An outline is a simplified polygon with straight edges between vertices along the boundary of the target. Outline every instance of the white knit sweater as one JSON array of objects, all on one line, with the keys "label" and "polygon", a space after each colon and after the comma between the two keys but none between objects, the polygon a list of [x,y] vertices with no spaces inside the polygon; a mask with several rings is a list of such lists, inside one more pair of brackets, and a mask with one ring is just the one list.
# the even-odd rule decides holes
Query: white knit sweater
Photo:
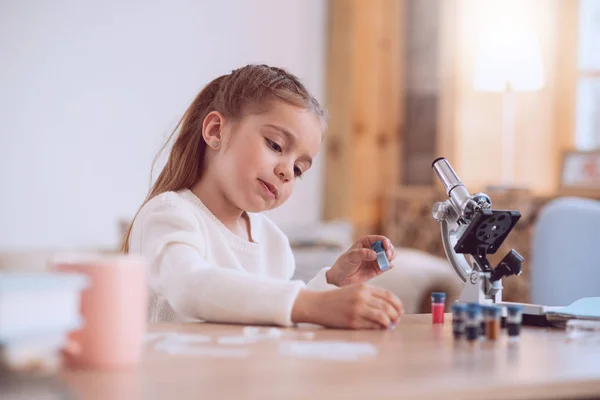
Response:
[{"label": "white knit sweater", "polygon": [[301,281],[289,281],[295,269],[294,258],[287,238],[275,224],[264,215],[249,213],[252,242],[237,236],[221,223],[200,200],[188,189],[177,192],[169,192],[158,195],[142,207],[134,222],[129,244],[130,252],[143,255],[148,260],[149,310],[149,322],[184,322],[200,320],[249,324],[273,324],[285,326],[292,326],[291,315],[292,307],[300,290],[305,287],[311,290],[329,290],[337,287],[326,283],[325,267],[306,285]]}]

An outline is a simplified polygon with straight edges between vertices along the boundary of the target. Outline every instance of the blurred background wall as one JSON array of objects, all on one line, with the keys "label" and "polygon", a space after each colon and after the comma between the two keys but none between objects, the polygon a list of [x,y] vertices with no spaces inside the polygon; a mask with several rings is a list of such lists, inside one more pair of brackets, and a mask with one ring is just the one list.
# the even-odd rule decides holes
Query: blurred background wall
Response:
[{"label": "blurred background wall", "polygon": [[[119,1],[113,0],[98,2],[71,0],[41,1],[4,1],[0,6],[0,249],[115,246],[119,239],[118,220],[132,218],[149,188],[151,162],[160,147],[198,91],[213,78],[249,63],[268,63],[286,68],[298,75],[319,100],[324,100],[326,0]],[[318,221],[321,210],[322,163],[318,159],[310,174],[305,177],[288,203],[271,214],[281,224]]]}]

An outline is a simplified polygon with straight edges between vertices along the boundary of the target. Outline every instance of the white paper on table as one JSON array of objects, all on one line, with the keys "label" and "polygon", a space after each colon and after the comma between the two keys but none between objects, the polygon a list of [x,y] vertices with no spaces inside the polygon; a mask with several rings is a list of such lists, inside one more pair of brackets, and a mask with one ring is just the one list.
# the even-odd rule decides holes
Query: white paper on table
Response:
[{"label": "white paper on table", "polygon": [[171,333],[166,336],[164,340],[168,340],[169,342],[176,343],[188,344],[203,343],[207,343],[211,342],[211,337],[207,335],[199,334],[172,333]]},{"label": "white paper on table", "polygon": [[277,328],[268,327],[245,326],[242,331],[244,336],[249,338],[260,339],[273,339],[281,337],[281,330]]},{"label": "white paper on table", "polygon": [[279,347],[279,351],[282,355],[305,358],[310,358],[351,361],[366,357],[375,357],[378,353],[377,348],[372,344],[365,342],[322,341],[317,342],[313,341],[282,341]]},{"label": "white paper on table", "polygon": [[309,331],[287,331],[289,332],[284,332],[282,336],[283,339],[301,339],[310,340],[314,339],[316,335],[315,332]]},{"label": "white paper on table", "polygon": [[145,336],[145,342],[150,342],[169,334],[169,332],[150,332],[152,333],[147,333]]},{"label": "white paper on table", "polygon": [[184,344],[170,343],[167,341],[158,342],[154,349],[165,352],[171,355],[196,356],[216,357],[235,358],[241,358],[249,356],[251,350],[244,348],[237,348],[214,346],[189,346]]},{"label": "white paper on table", "polygon": [[174,343],[186,343],[190,344],[197,343],[207,343],[211,342],[211,337],[207,335],[199,334],[189,334],[173,332],[153,332],[151,333],[147,333],[145,337],[145,342],[150,342],[160,338],[164,338],[162,339]]},{"label": "white paper on table", "polygon": [[218,338],[218,342],[219,344],[228,345],[241,345],[250,344],[258,342],[259,339],[251,337],[243,336],[222,336]]},{"label": "white paper on table", "polygon": [[286,331],[276,328],[251,326],[247,326],[243,328],[243,335],[246,337],[259,340],[266,339],[306,339],[310,340],[315,338],[315,332],[302,330],[290,330]]}]

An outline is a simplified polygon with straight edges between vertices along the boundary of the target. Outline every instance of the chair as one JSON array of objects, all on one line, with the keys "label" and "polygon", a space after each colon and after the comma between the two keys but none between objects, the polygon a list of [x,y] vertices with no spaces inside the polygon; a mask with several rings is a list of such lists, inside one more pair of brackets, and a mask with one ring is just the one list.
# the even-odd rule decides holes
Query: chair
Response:
[{"label": "chair", "polygon": [[600,202],[588,199],[566,197],[551,201],[540,212],[533,235],[532,244],[531,287],[531,303],[553,306],[565,306],[580,298],[600,296]]}]

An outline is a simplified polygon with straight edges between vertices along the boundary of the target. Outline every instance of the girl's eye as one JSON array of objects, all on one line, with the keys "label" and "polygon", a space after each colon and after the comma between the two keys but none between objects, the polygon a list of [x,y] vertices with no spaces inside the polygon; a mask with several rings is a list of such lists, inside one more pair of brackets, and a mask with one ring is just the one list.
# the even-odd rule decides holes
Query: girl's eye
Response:
[{"label": "girl's eye", "polygon": [[282,151],[282,147],[280,145],[273,141],[269,139],[266,139],[268,146],[273,150],[277,152],[281,152]]},{"label": "girl's eye", "polygon": [[300,178],[302,178],[303,173],[301,169],[297,167],[294,167],[294,171],[295,177]]}]

